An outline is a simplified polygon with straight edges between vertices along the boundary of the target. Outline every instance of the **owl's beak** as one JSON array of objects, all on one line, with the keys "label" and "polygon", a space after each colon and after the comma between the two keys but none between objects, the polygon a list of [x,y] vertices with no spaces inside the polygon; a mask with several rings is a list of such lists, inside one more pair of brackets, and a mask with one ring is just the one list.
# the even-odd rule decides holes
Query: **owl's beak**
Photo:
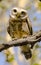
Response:
[{"label": "owl's beak", "polygon": [[17,18],[20,18],[20,13],[18,13],[17,16]]}]

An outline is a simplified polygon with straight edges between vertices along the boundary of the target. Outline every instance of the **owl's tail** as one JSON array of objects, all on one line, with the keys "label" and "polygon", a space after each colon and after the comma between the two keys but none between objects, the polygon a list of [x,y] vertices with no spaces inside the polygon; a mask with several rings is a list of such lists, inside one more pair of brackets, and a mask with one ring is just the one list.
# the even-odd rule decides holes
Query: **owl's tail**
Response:
[{"label": "owl's tail", "polygon": [[22,52],[27,60],[31,58],[32,56],[31,50],[27,51],[29,52]]}]

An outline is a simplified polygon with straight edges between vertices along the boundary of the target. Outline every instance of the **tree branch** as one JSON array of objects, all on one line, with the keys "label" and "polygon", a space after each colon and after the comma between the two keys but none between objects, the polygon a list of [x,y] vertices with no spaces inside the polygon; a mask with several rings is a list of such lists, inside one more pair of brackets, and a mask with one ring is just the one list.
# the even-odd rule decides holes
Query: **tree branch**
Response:
[{"label": "tree branch", "polygon": [[40,42],[41,40],[41,31],[39,31],[34,34],[26,37],[25,38],[17,39],[14,40],[14,38],[12,41],[5,43],[0,44],[0,52],[3,50],[8,49],[10,47],[16,46],[14,47],[19,46],[21,46],[29,44],[31,45],[31,48],[33,48],[33,47],[36,42]]}]

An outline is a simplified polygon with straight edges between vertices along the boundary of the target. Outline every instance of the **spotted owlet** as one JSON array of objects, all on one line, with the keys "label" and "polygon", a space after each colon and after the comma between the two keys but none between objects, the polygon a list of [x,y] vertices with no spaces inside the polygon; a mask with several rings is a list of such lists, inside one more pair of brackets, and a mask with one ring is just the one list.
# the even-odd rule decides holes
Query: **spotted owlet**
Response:
[{"label": "spotted owlet", "polygon": [[[33,34],[31,22],[29,20],[27,13],[27,11],[21,8],[19,8],[15,7],[14,9],[13,7],[10,13],[9,24],[9,25],[7,30],[12,39],[14,38],[15,39],[23,38]],[[26,59],[28,59],[32,57],[32,52],[31,54],[30,46],[29,45],[25,45],[20,47],[21,49],[21,51],[24,55]]]}]

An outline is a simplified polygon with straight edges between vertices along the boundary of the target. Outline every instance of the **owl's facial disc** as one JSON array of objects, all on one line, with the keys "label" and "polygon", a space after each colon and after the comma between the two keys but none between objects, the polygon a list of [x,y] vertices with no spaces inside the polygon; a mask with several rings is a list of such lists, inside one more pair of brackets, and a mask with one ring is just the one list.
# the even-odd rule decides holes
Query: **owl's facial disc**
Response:
[{"label": "owl's facial disc", "polygon": [[17,8],[13,8],[11,11],[11,15],[10,16],[14,19],[20,20],[26,18],[27,16],[27,14],[26,10]]}]

